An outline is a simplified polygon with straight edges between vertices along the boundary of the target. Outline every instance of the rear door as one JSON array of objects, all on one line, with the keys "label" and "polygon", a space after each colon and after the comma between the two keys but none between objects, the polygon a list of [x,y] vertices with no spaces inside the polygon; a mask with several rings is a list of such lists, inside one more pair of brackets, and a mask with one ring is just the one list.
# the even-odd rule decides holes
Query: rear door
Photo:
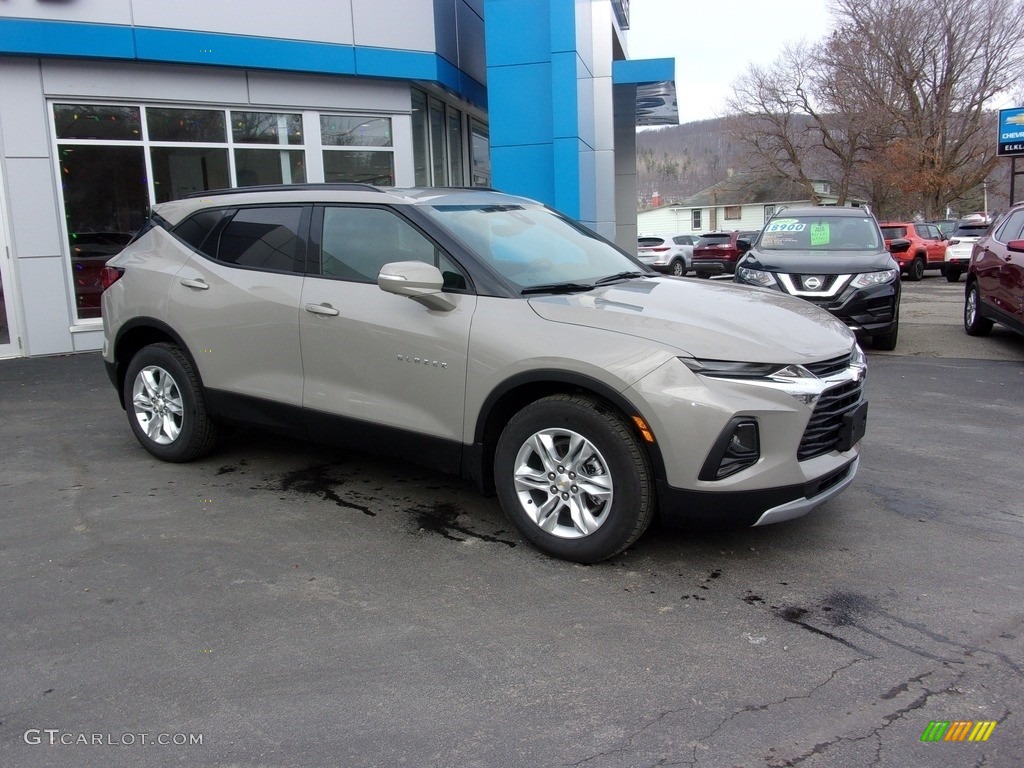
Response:
[{"label": "rear door", "polygon": [[[380,425],[461,443],[462,435],[470,327],[477,300],[463,271],[425,234],[391,208],[353,205],[324,205],[314,209],[310,272],[303,287],[299,322],[305,379],[302,403],[312,411],[355,420],[369,427]],[[419,260],[438,266],[445,275],[447,290],[458,307],[450,312],[432,310],[408,298],[384,292],[375,283],[381,267],[388,262]],[[316,429],[316,413],[310,415],[310,429]]]},{"label": "rear door", "polygon": [[305,240],[311,208],[300,205],[270,205],[202,211],[175,228],[175,235],[198,250],[180,270],[173,281],[168,305],[176,315],[173,319],[196,362],[206,388],[292,405],[302,404],[302,369],[298,328],[299,300],[304,279],[306,246]]}]

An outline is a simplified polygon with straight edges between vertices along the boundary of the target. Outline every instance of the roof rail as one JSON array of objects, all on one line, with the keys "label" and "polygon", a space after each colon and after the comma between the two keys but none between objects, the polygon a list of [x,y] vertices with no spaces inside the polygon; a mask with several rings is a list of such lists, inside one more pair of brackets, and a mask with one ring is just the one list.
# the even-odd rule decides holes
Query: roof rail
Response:
[{"label": "roof rail", "polygon": [[206,190],[190,193],[184,196],[185,199],[217,195],[222,195],[286,191],[321,190],[385,192],[380,188],[369,184],[357,183],[307,183],[303,184],[292,184],[260,185],[241,187],[235,187],[212,190]]}]

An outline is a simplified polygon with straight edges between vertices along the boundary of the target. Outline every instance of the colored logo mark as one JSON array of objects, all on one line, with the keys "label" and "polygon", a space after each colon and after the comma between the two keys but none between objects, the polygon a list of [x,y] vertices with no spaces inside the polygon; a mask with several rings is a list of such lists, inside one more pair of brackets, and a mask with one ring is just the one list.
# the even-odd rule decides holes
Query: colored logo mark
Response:
[{"label": "colored logo mark", "polygon": [[964,741],[983,742],[988,740],[998,721],[931,721],[920,737],[921,742],[950,741]]},{"label": "colored logo mark", "polygon": [[1012,125],[1024,125],[1024,114],[1016,114],[1006,118],[1005,123]]}]

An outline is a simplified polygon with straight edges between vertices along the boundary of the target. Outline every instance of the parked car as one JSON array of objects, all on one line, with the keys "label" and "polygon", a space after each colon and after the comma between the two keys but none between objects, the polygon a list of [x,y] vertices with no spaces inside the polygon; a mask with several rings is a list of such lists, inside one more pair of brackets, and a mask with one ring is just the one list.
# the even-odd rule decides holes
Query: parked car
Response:
[{"label": "parked car", "polygon": [[453,189],[384,190],[356,183],[254,188],[209,192],[156,206],[144,233],[107,265],[118,276],[103,294],[104,361],[136,438],[153,456],[177,463],[211,452],[222,424],[240,423],[392,456],[460,474],[499,498],[502,509],[523,536],[545,552],[582,563],[608,558],[633,544],[658,511],[667,521],[702,520],[758,526],[799,516],[845,489],[855,476],[866,416],[864,355],[844,323],[800,300],[729,284],[710,284],[661,276],[588,229],[532,200],[487,190]]},{"label": "parked car", "polygon": [[690,271],[694,244],[698,241],[698,236],[685,234],[675,235],[643,235],[638,238],[638,257],[640,261],[660,272],[671,274],[677,276],[684,276]]},{"label": "parked car", "polygon": [[994,223],[989,231],[980,237],[973,246],[973,253],[968,270],[965,292],[964,325],[968,334],[975,336],[988,335],[995,321],[1019,333],[1024,334],[1024,203],[1010,209]]},{"label": "parked car", "polygon": [[945,236],[946,238],[950,237],[956,228],[960,221],[956,219],[940,219],[929,222],[937,227],[941,235]]},{"label": "parked car", "polygon": [[[739,262],[734,280],[738,283],[768,288],[807,300],[838,318],[861,336],[870,338],[875,349],[895,350],[899,328],[900,276],[898,264],[885,246],[876,220],[864,209],[836,207],[785,208],[769,220],[759,237]],[[896,239],[889,247],[898,253],[910,246],[909,241]]]},{"label": "parked car", "polygon": [[712,232],[703,234],[694,246],[692,264],[698,277],[707,278],[717,274],[734,274],[738,258],[743,254],[747,245],[738,244],[740,237],[747,244],[759,233],[755,230],[746,231]]},{"label": "parked car", "polygon": [[944,269],[946,246],[945,238],[934,224],[907,222],[880,222],[887,249],[892,241],[898,239],[906,239],[911,243],[908,251],[893,254],[902,273],[906,273],[908,280],[917,281],[922,279],[926,269]]},{"label": "parked car", "polygon": [[71,265],[76,298],[78,317],[83,318],[100,318],[100,298],[104,288],[101,275],[108,259],[122,250],[132,238],[132,233],[86,231],[72,233],[70,237]]},{"label": "parked car", "polygon": [[986,220],[966,220],[960,222],[948,240],[945,258],[945,268],[944,273],[947,280],[952,283],[958,282],[962,274],[967,271],[974,245],[979,239],[990,228],[990,222]]}]

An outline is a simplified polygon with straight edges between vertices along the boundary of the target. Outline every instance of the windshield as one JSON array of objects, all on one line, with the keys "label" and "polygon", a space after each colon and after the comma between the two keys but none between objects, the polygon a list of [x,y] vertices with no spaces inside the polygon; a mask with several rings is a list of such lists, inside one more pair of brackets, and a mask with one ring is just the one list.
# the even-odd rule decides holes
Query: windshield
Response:
[{"label": "windshield", "polygon": [[568,283],[589,288],[596,280],[626,272],[641,274],[646,270],[596,234],[542,206],[504,205],[440,205],[425,207],[425,211],[509,281],[520,288]]},{"label": "windshield", "polygon": [[825,213],[805,216],[793,216],[775,219],[767,224],[761,236],[759,248],[769,250],[810,251],[848,251],[881,250],[878,227],[870,216],[859,217],[831,216]]}]

